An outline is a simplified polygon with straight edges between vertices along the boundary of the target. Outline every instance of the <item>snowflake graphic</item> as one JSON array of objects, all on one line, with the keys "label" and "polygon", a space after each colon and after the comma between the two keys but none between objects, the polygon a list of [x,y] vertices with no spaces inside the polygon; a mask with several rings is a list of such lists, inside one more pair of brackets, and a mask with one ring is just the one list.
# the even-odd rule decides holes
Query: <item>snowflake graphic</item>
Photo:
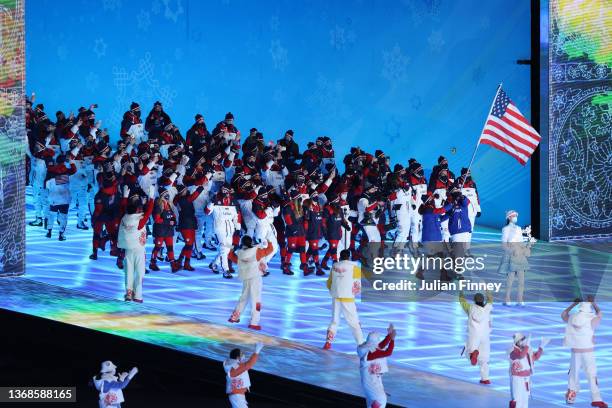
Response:
[{"label": "snowflake graphic", "polygon": [[285,103],[287,99],[286,93],[280,88],[277,88],[273,93],[272,98],[273,102],[278,105],[281,105]]},{"label": "snowflake graphic", "polygon": [[288,65],[287,49],[281,46],[280,40],[273,40],[270,47],[269,51],[272,57],[274,68],[284,72],[285,67]]},{"label": "snowflake graphic", "polygon": [[123,113],[129,105],[131,101],[143,101],[155,99],[163,102],[165,108],[171,109],[177,96],[177,92],[174,88],[166,86],[161,86],[159,80],[155,74],[155,67],[151,60],[151,53],[146,53],[143,58],[139,59],[137,69],[128,69],[124,66],[116,66],[112,69],[115,92],[115,105],[112,110],[110,123],[111,127],[118,128]]},{"label": "snowflake graphic", "polygon": [[58,58],[63,61],[64,60],[67,58],[68,51],[67,47],[63,44],[59,44],[56,49],[56,53]]},{"label": "snowflake graphic", "polygon": [[411,104],[414,109],[417,110],[422,106],[422,100],[420,96],[418,95],[414,95],[411,99]]},{"label": "snowflake graphic", "polygon": [[396,44],[391,50],[383,51],[383,61],[382,76],[386,79],[391,82],[392,85],[395,85],[406,80],[407,74],[407,66],[410,60],[410,58],[403,54],[401,48]]},{"label": "snowflake graphic", "polygon": [[137,16],[137,25],[138,29],[145,31],[147,31],[151,24],[150,12],[141,9],[138,15]]},{"label": "snowflake graphic", "polygon": [[339,50],[345,50],[346,46],[355,42],[355,34],[353,30],[347,30],[343,27],[336,25],[334,29],[330,30],[330,44],[334,49]]},{"label": "snowflake graphic", "polygon": [[392,143],[401,140],[401,134],[400,132],[401,124],[394,115],[389,120],[385,121],[385,126],[384,135],[387,140]]},{"label": "snowflake graphic", "polygon": [[166,62],[163,63],[161,67],[161,71],[162,75],[166,78],[168,78],[172,75],[173,71],[173,65],[166,61]]},{"label": "snowflake graphic", "polygon": [[279,15],[273,15],[270,19],[269,24],[271,31],[278,31],[280,26],[280,20],[278,16]]},{"label": "snowflake graphic", "polygon": [[432,32],[428,38],[428,43],[429,45],[431,50],[437,52],[441,51],[445,44],[445,40],[444,39],[441,31],[432,31]]},{"label": "snowflake graphic", "polygon": [[[172,20],[175,24],[178,20],[178,18],[184,11],[181,0],[162,0],[164,4],[165,8],[164,15],[166,19]],[[174,7],[171,6],[172,3],[174,3]]]},{"label": "snowflake graphic", "polygon": [[182,49],[183,48],[176,48],[175,51],[174,56],[177,61],[178,61],[182,60],[184,53]]},{"label": "snowflake graphic", "polygon": [[151,10],[153,14],[157,14],[156,15],[161,13],[162,4],[161,4],[160,0],[154,0],[152,4],[152,8]]},{"label": "snowflake graphic", "polygon": [[105,42],[102,38],[95,39],[94,52],[96,54],[97,58],[100,58],[106,55],[107,44]]},{"label": "snowflake graphic", "polygon": [[106,11],[118,11],[121,7],[121,0],[103,0],[103,10]]},{"label": "snowflake graphic", "polygon": [[99,75],[94,72],[90,71],[85,78],[85,80],[86,88],[91,91],[94,92],[98,89],[99,85]]},{"label": "snowflake graphic", "polygon": [[307,102],[317,114],[317,121],[327,122],[336,121],[340,119],[345,120],[351,115],[347,105],[343,102],[344,90],[344,85],[341,79],[331,80],[319,73],[317,80],[316,87],[312,95],[308,98]]}]

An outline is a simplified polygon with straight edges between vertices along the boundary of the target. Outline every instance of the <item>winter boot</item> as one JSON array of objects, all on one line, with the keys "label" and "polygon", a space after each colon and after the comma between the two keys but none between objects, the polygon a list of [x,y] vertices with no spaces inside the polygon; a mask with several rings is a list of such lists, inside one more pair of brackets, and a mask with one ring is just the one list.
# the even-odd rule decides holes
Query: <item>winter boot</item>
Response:
[{"label": "winter boot", "polygon": [[47,238],[51,238],[52,234],[52,230],[48,229],[47,232],[47,234],[45,235]]},{"label": "winter boot", "polygon": [[149,269],[153,271],[158,271],[160,270],[155,259],[152,258],[149,264]]},{"label": "winter boot", "polygon": [[170,261],[172,274],[177,272],[181,269],[181,265],[178,261],[174,260],[173,260]]},{"label": "winter boot", "polygon": [[218,265],[213,262],[212,261],[209,265],[209,270],[210,268],[212,272],[216,274],[219,274],[219,270]]},{"label": "winter boot", "polygon": [[322,268],[320,264],[318,263],[315,264],[316,271],[316,275],[319,276],[325,276],[325,273]]},{"label": "winter boot", "polygon": [[37,217],[35,220],[30,222],[29,225],[32,226],[39,227],[43,226],[43,223],[42,218]]},{"label": "winter boot", "polygon": [[303,275],[306,276],[307,276],[313,273],[313,270],[310,269],[306,263],[302,263],[300,266],[300,268],[303,272]]},{"label": "winter boot", "polygon": [[63,232],[60,232],[59,235],[58,240],[61,241],[65,241],[66,239],[66,238]]}]

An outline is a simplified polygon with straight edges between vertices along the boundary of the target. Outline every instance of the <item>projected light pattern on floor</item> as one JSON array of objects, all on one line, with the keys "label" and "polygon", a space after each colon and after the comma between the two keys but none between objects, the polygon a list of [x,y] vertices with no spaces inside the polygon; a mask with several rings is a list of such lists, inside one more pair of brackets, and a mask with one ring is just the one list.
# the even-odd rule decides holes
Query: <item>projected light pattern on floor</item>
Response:
[{"label": "projected light pattern on floor", "polygon": [[[478,370],[460,356],[465,338],[465,315],[455,300],[423,303],[358,303],[361,323],[365,333],[373,330],[384,331],[389,322],[393,322],[398,330],[398,340],[392,363],[471,382],[479,381]],[[504,393],[509,393],[507,352],[514,332],[532,333],[534,346],[542,336],[553,338],[534,376],[534,398],[556,406],[564,406],[563,399],[566,388],[570,353],[562,345],[564,326],[559,314],[567,304],[549,302],[533,304],[521,308],[496,306],[494,312],[491,361],[491,388]],[[98,261],[89,261],[91,232],[75,229],[76,221],[71,213],[66,242],[59,242],[56,235],[50,239],[45,238],[43,228],[27,226],[27,278],[49,284],[119,300],[123,298],[123,275],[107,252],[101,252]],[[329,321],[331,301],[323,277],[284,276],[280,273],[278,257],[271,262],[271,275],[264,279],[262,318],[263,333],[318,347],[322,346]],[[212,252],[207,252],[207,259],[193,262],[197,271],[171,274],[169,265],[162,262],[162,270],[145,275],[144,298],[146,307],[230,326],[227,320],[240,294],[241,285],[238,279],[226,280],[206,268],[213,256]],[[599,348],[597,353],[600,384],[604,399],[612,396],[612,384],[608,379],[612,373],[612,327],[605,318],[597,333]],[[346,323],[341,324],[333,350],[354,354],[355,345]],[[590,401],[588,387],[585,380],[577,404],[583,405]],[[499,239],[498,235],[485,231],[474,234],[476,239]],[[189,341],[191,332],[177,333],[176,342]],[[132,330],[127,322],[117,322],[116,330]],[[238,327],[247,328],[249,309]],[[604,314],[611,309],[609,304],[601,304]],[[557,272],[561,277],[564,273],[562,265]],[[32,211],[28,196],[28,215]]]}]

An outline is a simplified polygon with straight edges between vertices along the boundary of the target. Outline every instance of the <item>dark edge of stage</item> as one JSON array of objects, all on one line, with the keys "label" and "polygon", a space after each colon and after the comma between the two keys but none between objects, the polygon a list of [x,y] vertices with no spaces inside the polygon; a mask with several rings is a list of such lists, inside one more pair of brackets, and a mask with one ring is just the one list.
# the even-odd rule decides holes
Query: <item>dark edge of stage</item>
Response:
[{"label": "dark edge of stage", "polygon": [[[3,356],[0,360],[0,386],[77,386],[77,403],[53,403],[52,407],[93,407],[97,399],[97,391],[88,382],[96,374],[102,361],[110,359],[119,367],[119,371],[126,371],[135,366],[139,367],[140,372],[125,390],[126,406],[135,407],[179,406],[183,408],[209,406],[229,407],[225,393],[225,377],[219,361],[135,340],[0,308],[0,325],[3,329],[0,344]],[[251,407],[361,407],[365,404],[362,398],[260,372],[253,368],[250,372],[253,392],[246,395]],[[24,403],[15,403],[15,407],[25,408]],[[292,370],[289,361],[286,369]],[[3,408],[11,405],[0,404]]]}]

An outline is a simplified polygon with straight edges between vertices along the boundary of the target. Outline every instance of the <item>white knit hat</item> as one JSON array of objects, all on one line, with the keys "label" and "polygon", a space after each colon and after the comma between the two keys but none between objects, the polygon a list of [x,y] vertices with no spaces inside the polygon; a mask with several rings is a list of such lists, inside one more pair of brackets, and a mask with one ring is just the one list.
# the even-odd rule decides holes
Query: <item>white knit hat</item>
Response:
[{"label": "white knit hat", "polygon": [[105,373],[111,373],[116,370],[117,367],[110,361],[105,361],[101,364],[101,368],[100,373],[104,374]]}]

